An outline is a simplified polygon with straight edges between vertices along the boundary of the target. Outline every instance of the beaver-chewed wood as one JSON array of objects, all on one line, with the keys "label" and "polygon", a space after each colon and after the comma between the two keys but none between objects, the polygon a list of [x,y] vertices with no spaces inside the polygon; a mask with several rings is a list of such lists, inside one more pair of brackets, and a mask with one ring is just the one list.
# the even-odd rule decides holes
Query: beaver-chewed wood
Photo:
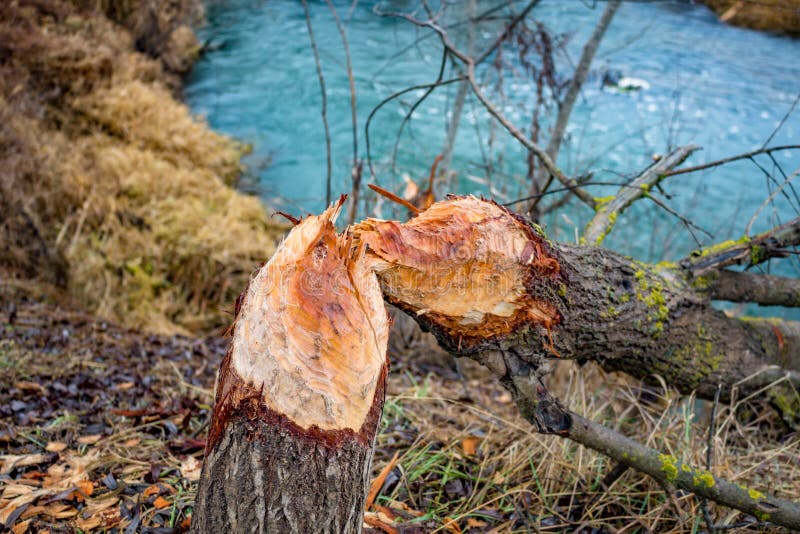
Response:
[{"label": "beaver-chewed wood", "polygon": [[389,323],[378,282],[364,258],[364,246],[353,245],[351,238],[337,235],[333,224],[341,208],[341,201],[318,216],[310,216],[297,224],[268,263],[258,271],[238,303],[232,342],[218,374],[215,405],[192,524],[192,532],[315,532],[361,532],[374,440],[382,409],[388,363],[386,357]]},{"label": "beaver-chewed wood", "polygon": [[763,335],[749,321],[737,320],[714,308],[705,294],[695,288],[679,264],[648,265],[596,246],[571,245],[547,240],[539,228],[492,201],[471,197],[451,197],[437,203],[404,223],[369,218],[353,228],[354,239],[367,245],[367,260],[378,275],[386,299],[412,316],[450,352],[474,357],[503,374],[507,371],[488,355],[510,350],[536,368],[555,357],[597,361],[608,370],[621,371],[657,384],[661,377],[680,390],[713,399],[720,384],[723,399],[729,398],[736,386],[743,395],[760,389],[766,380],[774,380],[774,372],[747,380],[768,366],[798,360],[792,356],[800,347],[777,346],[771,334]]}]

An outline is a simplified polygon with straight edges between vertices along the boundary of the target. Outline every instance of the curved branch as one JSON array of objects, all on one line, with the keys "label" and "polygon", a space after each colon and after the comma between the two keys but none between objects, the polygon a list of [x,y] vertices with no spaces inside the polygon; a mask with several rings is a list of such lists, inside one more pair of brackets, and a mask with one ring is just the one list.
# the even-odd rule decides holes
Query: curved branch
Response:
[{"label": "curved branch", "polygon": [[646,474],[666,488],[678,488],[754,516],[762,521],[768,521],[793,529],[800,528],[800,503],[767,495],[759,491],[717,477],[708,470],[697,469],[673,456],[648,447],[615,431],[564,408],[562,404],[547,391],[536,368],[532,367],[511,352],[492,351],[472,357],[500,376],[501,381],[512,393],[523,417],[530,422],[539,433],[560,435],[601,453],[624,465]]},{"label": "curved branch", "polygon": [[736,161],[744,159],[749,159],[757,155],[764,154],[770,154],[777,151],[800,149],[800,145],[784,145],[766,148],[763,148],[749,152],[694,166],[665,172],[666,176],[671,176],[699,171],[719,166]]},{"label": "curved branch", "polygon": [[688,145],[677,149],[651,166],[634,179],[628,187],[621,188],[615,196],[607,202],[597,202],[595,215],[588,225],[584,233],[585,243],[597,245],[601,244],[606,235],[611,231],[618,216],[635,201],[648,194],[650,188],[659,183],[666,177],[666,172],[679,165],[695,151],[700,149],[696,145]]}]

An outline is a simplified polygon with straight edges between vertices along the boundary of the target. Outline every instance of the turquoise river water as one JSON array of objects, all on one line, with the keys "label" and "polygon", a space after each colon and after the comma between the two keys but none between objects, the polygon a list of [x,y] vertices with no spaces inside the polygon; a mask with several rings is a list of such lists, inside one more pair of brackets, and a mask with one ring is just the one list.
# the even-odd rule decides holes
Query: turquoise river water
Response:
[{"label": "turquoise river water", "polygon": [[[769,145],[800,145],[800,41],[723,25],[706,7],[687,2],[632,2],[623,4],[609,28],[574,111],[558,165],[574,176],[592,169],[595,181],[618,182],[634,174],[671,147],[692,142],[703,147],[685,165],[697,164],[760,148],[770,137]],[[186,97],[194,112],[207,118],[213,127],[252,144],[253,152],[249,157],[251,184],[272,206],[298,214],[320,210],[325,202],[326,157],[319,86],[302,4],[296,0],[210,2],[201,37],[212,44],[187,80]],[[754,213],[753,233],[797,216],[800,204],[791,184],[780,185],[800,169],[800,148],[707,171],[671,177],[664,184],[664,202],[712,234],[714,241],[741,236]],[[349,39],[356,90],[359,158],[367,158],[364,125],[371,110],[385,97],[407,87],[436,80],[443,49],[436,37],[400,18],[380,17],[375,8],[410,12],[418,3],[397,0],[389,2],[334,2]],[[373,118],[370,131],[374,178],[365,165],[364,179],[400,192],[403,173],[421,180],[444,144],[457,84],[438,88],[415,112],[399,142],[396,165],[392,166],[392,154],[402,118],[423,90],[413,91],[383,107]],[[472,97],[467,98],[454,151],[452,192],[483,194],[505,203],[524,194],[525,152],[487,116]],[[327,112],[332,135],[333,195],[350,191],[350,169],[353,158],[350,97],[343,45],[327,3],[311,0],[309,7],[327,87]],[[679,220],[645,200],[621,217],[606,244],[646,261],[677,259],[697,246]],[[556,54],[557,70],[568,77],[604,6],[603,2],[542,0],[530,15],[567,40],[564,52]],[[502,97],[486,87],[506,116],[522,129],[529,128],[534,87],[507,53]],[[550,235],[572,241],[591,213],[572,202],[544,219]],[[627,92],[601,86],[605,72],[646,81],[648,88]],[[451,36],[459,43],[466,43],[467,0],[450,11]],[[473,47],[480,50],[495,39],[501,23],[489,21],[473,30]],[[591,186],[595,196],[612,195],[615,187]],[[794,259],[784,261],[778,271],[796,271]],[[374,196],[368,196],[362,212],[375,210]],[[478,14],[497,3],[477,1]],[[489,66],[478,75],[494,83]],[[449,65],[444,78],[455,75]],[[703,243],[713,239],[698,234]]]}]

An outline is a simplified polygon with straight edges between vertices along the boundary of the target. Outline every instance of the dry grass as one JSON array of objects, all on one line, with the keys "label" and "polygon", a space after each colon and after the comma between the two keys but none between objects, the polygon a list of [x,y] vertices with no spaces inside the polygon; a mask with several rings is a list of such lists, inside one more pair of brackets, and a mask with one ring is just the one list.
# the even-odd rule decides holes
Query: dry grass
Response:
[{"label": "dry grass", "polygon": [[[14,527],[23,524],[30,532],[46,528],[54,532],[92,532],[117,527],[122,531],[136,521],[142,529],[157,527],[181,529],[191,514],[212,396],[213,374],[225,350],[225,340],[149,336],[19,297],[4,300],[0,293],[0,313],[6,338],[0,344],[0,381],[11,386],[0,394],[0,412],[13,426],[0,428],[0,522],[23,505]],[[460,363],[465,382],[460,382],[447,358],[424,342],[394,337],[389,387],[372,470],[376,476],[396,453],[398,460],[382,485],[372,518],[400,532],[634,532],[689,533],[706,531],[697,497],[679,492],[669,499],[662,488],[641,474],[629,470],[604,489],[602,481],[614,467],[605,457],[561,438],[535,434],[519,415],[510,397],[485,370],[466,360]],[[552,388],[578,412],[697,465],[704,465],[709,408],[670,391],[646,389],[629,378],[563,362],[549,381]],[[746,401],[718,407],[713,473],[785,498],[800,499],[800,438],[785,431],[778,417],[762,404]],[[781,532],[727,508],[709,505],[717,523],[748,523],[732,532]],[[9,469],[9,454],[33,463]],[[11,301],[17,304],[13,323],[6,318]],[[89,493],[84,499],[70,489],[74,487]]]},{"label": "dry grass", "polygon": [[[177,54],[180,47],[171,41],[187,42],[183,20],[192,2],[178,2],[171,22],[149,1],[99,6],[133,28],[133,35],[93,8],[89,11],[69,1],[52,0],[6,3],[0,8],[0,133],[0,192],[0,244],[6,253],[0,261],[23,276],[43,278],[66,287],[73,298],[87,309],[126,324],[160,332],[205,331],[228,322],[222,311],[246,283],[251,271],[270,256],[285,227],[271,222],[258,200],[235,191],[232,187],[241,170],[239,160],[246,147],[212,131],[177,101],[169,89],[176,85],[174,57],[165,63],[137,51],[137,47],[152,54]],[[148,16],[153,10],[161,14],[160,20]]]},{"label": "dry grass", "polygon": [[800,36],[800,0],[703,0],[722,20],[731,24],[757,30],[768,31]]}]

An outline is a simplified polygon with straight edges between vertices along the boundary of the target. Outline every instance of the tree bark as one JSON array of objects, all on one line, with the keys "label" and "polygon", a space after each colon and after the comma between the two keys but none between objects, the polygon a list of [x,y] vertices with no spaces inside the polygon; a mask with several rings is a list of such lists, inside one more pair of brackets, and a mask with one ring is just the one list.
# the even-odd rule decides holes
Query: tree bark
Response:
[{"label": "tree bark", "polygon": [[377,279],[366,267],[363,248],[353,248],[349,240],[337,235],[333,223],[341,207],[341,202],[321,215],[306,218],[295,227],[271,259],[254,277],[238,305],[231,346],[218,374],[215,404],[192,523],[192,532],[360,533],[374,441],[381,415],[387,371],[388,319]]}]

